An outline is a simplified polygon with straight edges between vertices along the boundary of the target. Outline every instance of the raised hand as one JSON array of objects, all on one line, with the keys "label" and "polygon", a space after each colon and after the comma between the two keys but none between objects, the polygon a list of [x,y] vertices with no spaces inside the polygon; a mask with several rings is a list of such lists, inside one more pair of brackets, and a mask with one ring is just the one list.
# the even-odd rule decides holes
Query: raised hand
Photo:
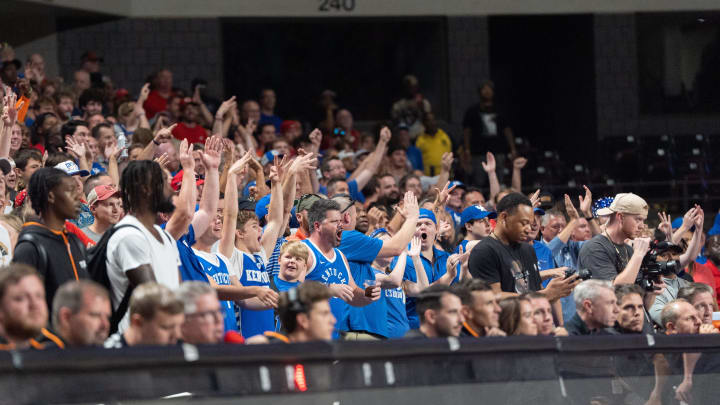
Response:
[{"label": "raised hand", "polygon": [[438,223],[438,235],[443,235],[448,232],[452,230],[452,225],[447,221],[443,220],[439,220]]},{"label": "raised hand", "polygon": [[523,169],[526,165],[527,163],[527,159],[523,157],[518,157],[513,160],[513,168],[519,170]]},{"label": "raised hand", "polygon": [[230,167],[229,172],[231,174],[239,174],[246,170],[249,161],[253,160],[252,151],[248,151],[242,158],[237,161]]},{"label": "raised hand", "polygon": [[592,194],[590,190],[587,186],[583,185],[585,192],[585,196],[578,196],[580,210],[584,217],[590,217],[592,214],[591,208],[592,204]]},{"label": "raised hand", "polygon": [[160,143],[169,142],[172,138],[173,137],[172,132],[178,124],[176,123],[174,124],[173,124],[168,127],[162,128],[156,132],[155,136],[153,140],[154,141],[158,143]]},{"label": "raised hand", "polygon": [[450,186],[450,182],[448,181],[441,191],[437,188],[433,188],[436,190],[437,194],[436,202],[436,206],[440,206],[444,207],[446,204],[448,199],[451,192],[455,189],[456,185]]},{"label": "raised hand", "polygon": [[118,156],[121,151],[120,147],[119,149],[116,142],[114,142],[110,145],[106,146],[103,152],[105,159],[109,161],[113,156],[117,159],[117,154]]},{"label": "raised hand", "polygon": [[70,154],[76,159],[80,159],[80,158],[85,156],[86,150],[85,146],[81,143],[76,141],[70,136],[66,136],[66,146],[65,150]]},{"label": "raised hand", "polygon": [[240,124],[237,127],[239,132],[241,133],[242,137],[247,138],[251,137],[255,130],[257,125],[253,120],[248,120],[247,124],[244,126]]},{"label": "raised hand", "polygon": [[367,213],[367,217],[370,228],[374,230],[378,228],[378,224],[382,221],[382,218],[386,213],[376,207],[372,207]]},{"label": "raised hand", "polygon": [[488,151],[486,154],[486,161],[481,163],[484,171],[487,173],[495,172],[496,170],[496,162],[494,154],[492,152]]},{"label": "raised hand", "polygon": [[318,161],[317,160],[313,153],[306,153],[308,154],[299,155],[293,160],[291,165],[289,169],[290,172],[295,174],[300,173],[303,171],[316,169]]},{"label": "raised hand", "polygon": [[540,189],[538,189],[530,196],[530,200],[534,209],[540,206],[540,198],[539,200]]},{"label": "raised hand", "polygon": [[221,137],[212,136],[206,139],[205,146],[204,150],[201,156],[203,163],[207,169],[217,169],[219,166],[221,158],[221,153],[223,146],[223,142]]},{"label": "raised hand", "polygon": [[451,280],[455,279],[457,275],[457,264],[461,262],[461,258],[459,254],[454,254],[449,256],[446,262],[446,269],[447,273]]},{"label": "raised hand", "polygon": [[320,147],[322,140],[322,132],[317,128],[316,128],[309,134],[309,138],[312,144],[315,151],[318,151]]},{"label": "raised hand", "polygon": [[704,223],[704,212],[700,206],[697,206],[696,209],[696,214],[695,214],[693,223],[696,228],[702,230]]},{"label": "raised hand", "polygon": [[682,224],[683,228],[688,229],[692,227],[694,222],[694,218],[696,214],[697,205],[696,205],[687,211],[683,218],[683,222]]},{"label": "raised hand", "polygon": [[408,221],[408,219],[415,220],[419,215],[419,207],[418,203],[417,198],[412,191],[407,191],[404,196],[403,203],[404,216]]},{"label": "raised hand", "polygon": [[3,98],[3,107],[2,120],[6,128],[12,127],[15,123],[17,119],[17,114],[18,112],[15,106],[17,100],[17,96],[13,92],[9,92],[11,93]]},{"label": "raised hand", "polygon": [[381,143],[382,142],[386,144],[391,140],[392,135],[390,129],[386,126],[384,126],[380,131],[380,135],[379,139]]},{"label": "raised hand", "polygon": [[147,99],[149,95],[150,91],[150,83],[145,83],[141,89],[140,92],[138,99],[136,104],[140,104],[142,107],[142,105]]},{"label": "raised hand", "polygon": [[155,158],[154,161],[160,165],[163,169],[166,169],[169,162],[169,158],[167,153],[163,153],[163,154]]},{"label": "raised hand", "polygon": [[217,119],[221,119],[232,109],[237,105],[236,98],[236,96],[232,96],[232,97],[227,100],[226,100],[221,104],[216,113],[216,117]]},{"label": "raised hand", "polygon": [[450,172],[454,160],[454,156],[452,152],[444,152],[441,158],[441,170],[444,172]]},{"label": "raised hand", "polygon": [[180,144],[178,148],[178,158],[181,164],[183,170],[195,170],[195,162],[192,153],[192,147],[187,140],[183,140]]},{"label": "raised hand", "polygon": [[671,239],[672,231],[672,224],[671,217],[664,212],[659,212],[658,215],[660,222],[658,226],[658,229],[662,231],[665,235],[669,235]]},{"label": "raised hand", "polygon": [[413,237],[410,244],[409,248],[407,250],[409,256],[412,257],[418,257],[421,253],[421,241],[419,237]]},{"label": "raised hand", "polygon": [[268,179],[273,183],[280,181],[280,175],[279,171],[281,170],[277,156],[275,158],[274,164],[270,167],[270,171],[268,175]]},{"label": "raised hand", "polygon": [[564,194],[564,199],[566,211],[570,220],[574,220],[579,219],[579,217],[578,213],[573,204],[568,194]]}]

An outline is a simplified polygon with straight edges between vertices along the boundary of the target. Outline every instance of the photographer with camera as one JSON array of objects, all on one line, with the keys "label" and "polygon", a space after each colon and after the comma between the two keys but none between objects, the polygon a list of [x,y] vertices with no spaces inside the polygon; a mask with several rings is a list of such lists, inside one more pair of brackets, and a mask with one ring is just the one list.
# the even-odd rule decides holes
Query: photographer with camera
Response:
[{"label": "photographer with camera", "polygon": [[[586,268],[590,270],[594,279],[605,280],[613,280],[613,284],[633,284],[636,280],[645,254],[650,250],[650,239],[640,237],[648,212],[648,206],[644,199],[632,193],[619,193],[609,207],[598,210],[598,215],[610,215],[605,231],[585,243],[580,250],[578,264],[578,268]],[[625,243],[627,239],[632,239],[632,246]]]},{"label": "photographer with camera", "polygon": [[643,262],[648,264],[650,272],[657,273],[656,277],[660,277],[666,286],[665,290],[655,298],[649,312],[654,322],[661,325],[661,313],[666,304],[678,298],[678,294],[679,290],[692,284],[692,283],[676,275],[690,263],[697,258],[702,247],[704,216],[703,210],[699,207],[694,207],[692,215],[693,223],[695,227],[692,237],[685,252],[680,254],[683,250],[675,245],[668,245],[662,242],[657,245],[659,248],[654,249],[650,252],[657,252],[653,260],[647,259]]}]

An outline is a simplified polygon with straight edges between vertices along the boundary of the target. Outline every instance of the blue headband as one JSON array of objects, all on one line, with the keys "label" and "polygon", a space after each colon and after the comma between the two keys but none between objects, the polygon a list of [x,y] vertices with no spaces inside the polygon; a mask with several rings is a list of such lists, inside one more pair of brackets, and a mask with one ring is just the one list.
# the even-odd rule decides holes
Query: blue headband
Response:
[{"label": "blue headband", "polygon": [[438,224],[437,223],[435,215],[432,211],[427,209],[421,208],[419,211],[420,214],[418,219],[429,219],[436,225]]}]

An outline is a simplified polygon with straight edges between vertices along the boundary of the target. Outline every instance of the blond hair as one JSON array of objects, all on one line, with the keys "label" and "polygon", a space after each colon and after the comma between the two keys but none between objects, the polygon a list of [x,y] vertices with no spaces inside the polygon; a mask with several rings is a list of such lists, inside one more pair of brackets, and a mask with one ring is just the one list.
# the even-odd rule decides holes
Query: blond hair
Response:
[{"label": "blond hair", "polygon": [[309,255],[309,248],[303,243],[299,241],[291,241],[283,244],[280,250],[280,257],[286,253],[287,253],[293,256],[298,257],[302,259],[307,263]]}]

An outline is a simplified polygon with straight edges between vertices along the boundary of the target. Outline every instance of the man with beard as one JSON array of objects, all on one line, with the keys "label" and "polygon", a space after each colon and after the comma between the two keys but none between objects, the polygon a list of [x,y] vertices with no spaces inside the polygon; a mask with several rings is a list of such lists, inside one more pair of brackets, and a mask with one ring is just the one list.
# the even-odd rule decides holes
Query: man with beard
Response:
[{"label": "man with beard", "polygon": [[53,168],[43,168],[36,171],[30,179],[28,194],[34,211],[40,214],[39,222],[30,221],[24,224],[14,251],[13,261],[34,266],[44,279],[46,302],[50,305],[58,288],[67,281],[89,278],[86,261],[86,252],[84,246],[77,237],[66,229],[66,220],[75,218],[80,212],[81,190],[74,179],[61,170]]},{"label": "man with beard", "polygon": [[364,306],[380,299],[381,289],[377,284],[363,289],[356,284],[350,271],[348,262],[344,255],[338,248],[341,242],[343,231],[343,224],[341,208],[337,202],[332,200],[317,200],[308,212],[308,221],[311,225],[309,238],[304,240],[310,250],[307,269],[306,280],[318,281],[328,285],[333,296],[330,301],[330,305],[333,315],[337,321],[336,329],[333,333],[333,339],[339,338],[339,330],[343,330],[348,310],[347,303],[354,306]]},{"label": "man with beard", "polygon": [[34,338],[42,336],[53,336],[44,328],[48,320],[48,309],[45,299],[45,293],[42,281],[36,271],[24,264],[12,264],[1,269],[0,278],[0,350],[9,350],[33,348],[43,350],[44,346]]},{"label": "man with beard", "polygon": [[[614,280],[614,284],[633,284],[637,277],[643,257],[650,249],[650,239],[640,237],[648,211],[648,206],[644,199],[632,193],[621,193],[616,195],[610,207],[598,210],[598,215],[610,215],[604,232],[584,244],[579,252],[578,267],[592,269],[593,279],[608,280]],[[625,245],[625,239],[633,239],[633,246]]]},{"label": "man with beard", "polygon": [[[331,199],[339,204],[342,217],[343,229],[339,249],[347,258],[352,276],[355,281],[364,285],[366,281],[375,280],[375,273],[370,265],[378,258],[399,256],[410,242],[415,232],[415,224],[419,215],[417,201],[412,192],[406,193],[403,207],[406,220],[401,228],[387,241],[367,236],[356,230],[357,212],[354,202],[349,195],[337,195]],[[383,299],[370,305],[360,308],[349,308],[347,319],[347,325],[348,335],[382,337],[388,337],[387,330],[387,308]]]},{"label": "man with beard", "polygon": [[400,199],[400,195],[398,187],[394,176],[390,174],[385,174],[379,178],[380,191],[379,196],[380,199],[384,199],[387,203],[392,204],[396,204]]},{"label": "man with beard", "polygon": [[[174,290],[179,286],[180,278],[179,269],[180,261],[177,247],[175,242],[168,232],[156,225],[158,214],[171,214],[175,208],[171,201],[172,189],[159,164],[152,161],[140,160],[130,162],[124,171],[120,183],[123,205],[128,214],[117,225],[130,225],[117,230],[108,241],[107,250],[107,270],[112,289],[111,294],[113,305],[113,311],[117,311],[123,301],[127,302],[132,291],[135,287],[145,282],[155,281]],[[119,325],[119,331],[124,331],[128,325],[128,317],[126,312]]]},{"label": "man with beard", "polygon": [[499,329],[499,319],[501,311],[492,289],[485,281],[474,279],[467,279],[458,285],[458,292],[463,304],[462,310],[465,320],[460,336],[471,337],[477,338],[487,336],[506,336],[505,332]]}]

